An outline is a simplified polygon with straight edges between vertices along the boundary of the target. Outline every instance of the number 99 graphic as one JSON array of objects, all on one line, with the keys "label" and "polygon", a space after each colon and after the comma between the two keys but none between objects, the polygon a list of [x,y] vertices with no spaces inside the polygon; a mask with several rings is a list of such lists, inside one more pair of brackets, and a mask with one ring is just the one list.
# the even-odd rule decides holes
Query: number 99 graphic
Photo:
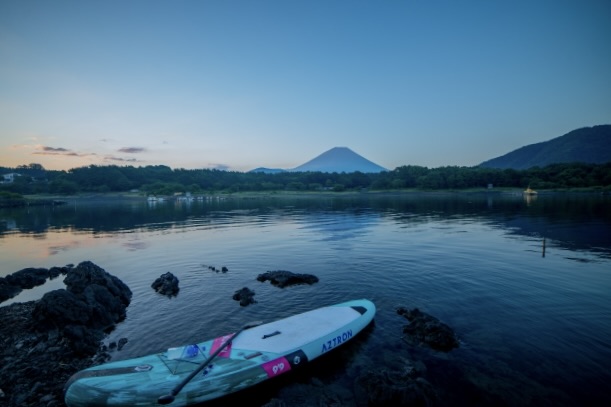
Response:
[{"label": "number 99 graphic", "polygon": [[276,376],[280,374],[285,373],[291,370],[291,367],[288,361],[283,357],[270,361],[262,365],[268,376],[269,377]]}]

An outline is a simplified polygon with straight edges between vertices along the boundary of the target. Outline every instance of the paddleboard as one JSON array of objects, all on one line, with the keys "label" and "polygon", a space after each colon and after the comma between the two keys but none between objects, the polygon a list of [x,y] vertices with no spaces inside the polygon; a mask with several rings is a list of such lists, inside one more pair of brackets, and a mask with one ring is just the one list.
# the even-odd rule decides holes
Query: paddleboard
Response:
[{"label": "paddleboard", "polygon": [[213,354],[219,352],[175,397],[170,406],[185,406],[204,402],[230,394],[291,371],[300,367],[351,340],[371,322],[376,312],[376,306],[369,300],[360,299],[320,308],[243,330],[229,343],[225,344],[233,334],[211,339],[206,341],[168,349],[164,352],[122,361],[116,361],[82,370],[71,377],[64,388],[65,402],[69,407],[90,406],[156,406],[160,397],[169,393]]}]

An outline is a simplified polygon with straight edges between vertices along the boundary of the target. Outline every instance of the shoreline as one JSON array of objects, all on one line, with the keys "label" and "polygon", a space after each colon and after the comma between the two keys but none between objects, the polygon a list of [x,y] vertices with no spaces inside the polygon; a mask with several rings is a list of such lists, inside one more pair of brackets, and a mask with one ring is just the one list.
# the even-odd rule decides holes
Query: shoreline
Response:
[{"label": "shoreline", "polygon": [[[481,188],[474,188],[470,189],[450,189],[430,190],[410,189],[388,190],[343,191],[342,192],[324,191],[255,191],[202,193],[195,196],[211,198],[230,198],[245,199],[285,197],[294,198],[307,198],[376,197],[421,195],[425,196],[446,195],[474,195],[478,194],[493,195],[524,195],[524,191],[519,188],[497,188],[493,189]],[[65,203],[71,201],[89,201],[93,202],[131,200],[139,201],[146,200],[148,196],[138,192],[109,192],[107,193],[87,193],[72,195],[40,194],[32,195],[24,195],[24,199],[30,202],[42,201],[48,204],[57,204],[61,201]],[[591,188],[575,188],[539,190],[537,195],[571,194],[579,195],[584,194],[609,195],[611,193],[592,186]],[[185,198],[181,196],[166,196],[165,199],[170,200]]]}]

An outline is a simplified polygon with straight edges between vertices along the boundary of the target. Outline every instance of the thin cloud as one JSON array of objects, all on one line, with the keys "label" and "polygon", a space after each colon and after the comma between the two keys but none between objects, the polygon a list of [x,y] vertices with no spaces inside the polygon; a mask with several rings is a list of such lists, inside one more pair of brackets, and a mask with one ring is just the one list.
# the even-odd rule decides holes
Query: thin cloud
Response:
[{"label": "thin cloud", "polygon": [[147,151],[146,148],[140,147],[123,147],[125,148],[121,148],[118,150],[117,151],[122,153],[135,154],[145,152]]},{"label": "thin cloud", "polygon": [[58,148],[46,146],[42,146],[43,151],[50,152],[66,152],[71,151],[65,148],[59,147]]},{"label": "thin cloud", "polygon": [[80,153],[61,147],[40,146],[36,146],[37,150],[32,153],[34,155],[44,155],[57,156],[80,157],[95,156],[95,153]]},{"label": "thin cloud", "polygon": [[138,162],[141,160],[137,160],[136,158],[124,158],[115,156],[107,155],[103,157],[105,161],[122,162]]}]

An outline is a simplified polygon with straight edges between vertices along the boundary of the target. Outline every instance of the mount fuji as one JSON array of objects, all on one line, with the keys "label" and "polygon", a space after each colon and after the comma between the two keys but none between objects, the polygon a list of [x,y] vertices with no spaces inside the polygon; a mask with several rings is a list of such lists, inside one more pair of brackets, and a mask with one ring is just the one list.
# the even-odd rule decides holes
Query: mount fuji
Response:
[{"label": "mount fuji", "polygon": [[272,169],[261,167],[252,170],[249,172],[257,172],[274,173],[286,171],[291,172],[312,172],[343,173],[341,172],[350,173],[354,172],[371,173],[377,173],[389,170],[365,158],[346,147],[334,147],[309,161],[295,168],[285,170],[281,169]]}]

